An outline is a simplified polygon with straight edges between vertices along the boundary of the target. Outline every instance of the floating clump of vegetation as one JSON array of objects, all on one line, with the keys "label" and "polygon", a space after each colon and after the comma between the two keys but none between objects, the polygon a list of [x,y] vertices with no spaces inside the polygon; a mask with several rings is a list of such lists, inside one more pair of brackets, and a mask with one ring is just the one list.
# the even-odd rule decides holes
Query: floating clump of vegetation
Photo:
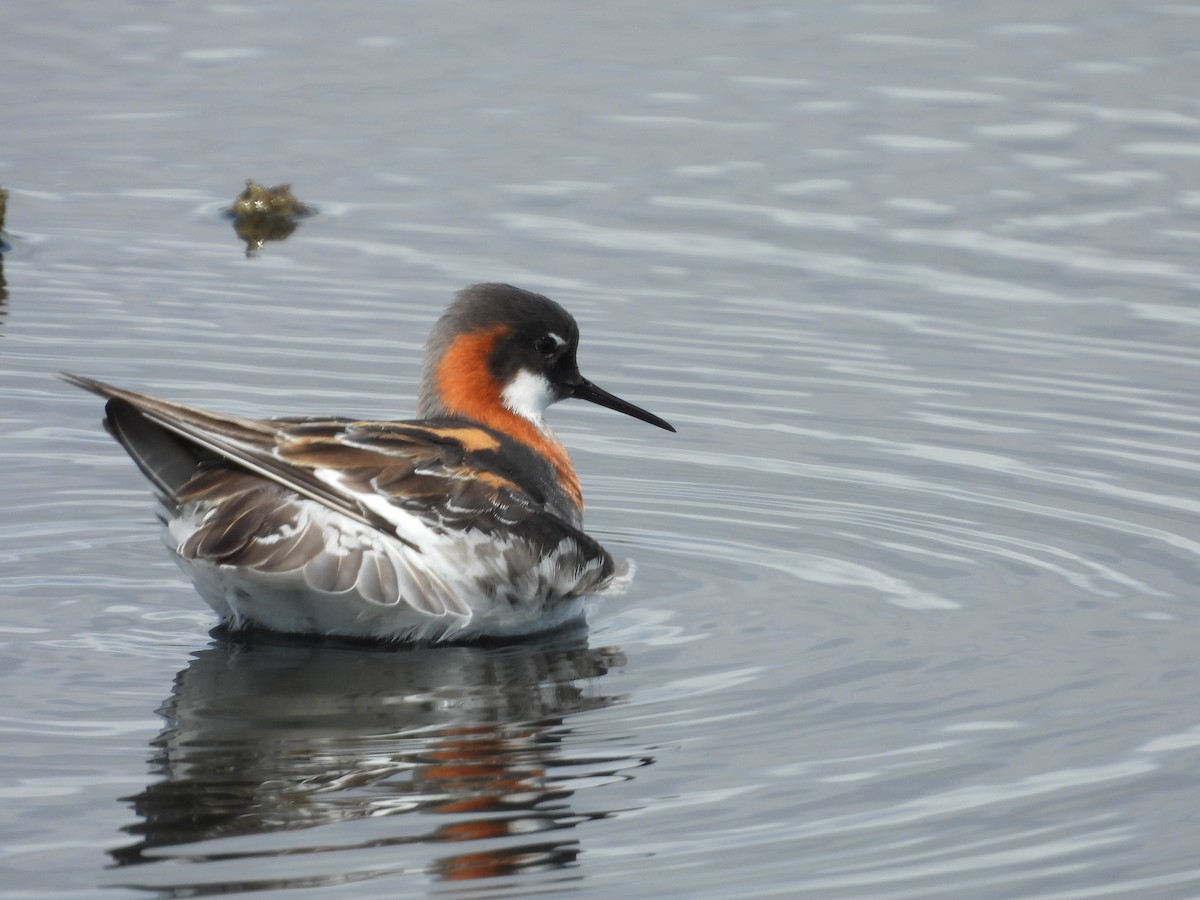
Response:
[{"label": "floating clump of vegetation", "polygon": [[298,226],[300,219],[315,214],[316,210],[298,200],[292,192],[289,183],[266,187],[248,178],[244,189],[225,212],[233,219],[235,231],[239,238],[245,242],[247,255],[256,255],[267,241],[282,241],[292,234]]},{"label": "floating clump of vegetation", "polygon": [[234,201],[229,211],[235,218],[257,216],[276,216],[294,218],[302,218],[313,214],[315,210],[301,202],[292,193],[290,183],[266,187],[248,178],[244,191]]}]

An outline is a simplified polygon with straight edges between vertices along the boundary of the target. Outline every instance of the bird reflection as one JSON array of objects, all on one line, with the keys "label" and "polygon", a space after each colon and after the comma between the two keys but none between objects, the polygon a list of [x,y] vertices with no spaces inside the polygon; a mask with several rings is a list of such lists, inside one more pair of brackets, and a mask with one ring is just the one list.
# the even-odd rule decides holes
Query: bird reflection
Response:
[{"label": "bird reflection", "polygon": [[[615,648],[589,649],[584,634],[507,647],[452,646],[420,649],[300,645],[255,639],[219,642],[198,653],[178,676],[172,695],[160,711],[168,723],[152,743],[155,782],[129,799],[140,820],[124,829],[138,840],[109,852],[117,868],[160,862],[221,864],[185,870],[197,877],[187,883],[131,885],[173,897],[344,882],[419,871],[446,880],[490,877],[572,864],[579,844],[564,833],[607,812],[575,813],[567,802],[585,783],[631,777],[628,771],[653,761],[644,757],[576,750],[568,716],[613,705],[622,698],[600,693],[597,682],[625,657]],[[366,870],[328,874],[328,861],[306,874],[299,860],[284,877],[249,882],[245,876],[260,869],[238,862],[336,852],[361,864],[363,852],[390,848]],[[435,849],[438,845],[486,841],[486,846],[445,856]]]}]

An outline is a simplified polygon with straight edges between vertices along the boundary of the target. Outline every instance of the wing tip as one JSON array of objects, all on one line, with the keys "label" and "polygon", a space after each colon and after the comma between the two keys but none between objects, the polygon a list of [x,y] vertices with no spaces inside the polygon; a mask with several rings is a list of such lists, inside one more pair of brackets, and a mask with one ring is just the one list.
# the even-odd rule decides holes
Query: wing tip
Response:
[{"label": "wing tip", "polygon": [[64,371],[60,371],[55,373],[58,378],[72,385],[88,391],[102,395],[108,395],[109,386],[104,383],[90,377]]}]

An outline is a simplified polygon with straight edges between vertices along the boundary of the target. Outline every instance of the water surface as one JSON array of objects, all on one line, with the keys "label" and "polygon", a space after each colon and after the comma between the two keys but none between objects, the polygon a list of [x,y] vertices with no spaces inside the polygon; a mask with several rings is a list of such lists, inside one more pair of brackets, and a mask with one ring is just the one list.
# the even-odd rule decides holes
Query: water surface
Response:
[{"label": "water surface", "polygon": [[[1189,4],[871,3],[768,6],[522,3],[207,5],[157,9],[104,0],[59,11],[35,3],[8,11],[0,48],[17,84],[0,138],[0,183],[10,189],[0,331],[4,481],[0,482],[1,898],[175,897],[259,893],[283,897],[512,896],[1185,898],[1200,895],[1198,579],[1200,130],[1198,12]],[[51,377],[62,368],[239,414],[412,415],[424,336],[453,291],[479,280],[505,280],[555,297],[580,319],[587,377],[674,423],[676,436],[580,403],[550,413],[583,478],[590,531],[639,566],[630,594],[592,609],[589,631],[506,648],[372,649],[224,639],[159,542],[148,487],[99,425],[100,404]],[[321,213],[250,257],[220,212],[248,178],[287,182]]]}]

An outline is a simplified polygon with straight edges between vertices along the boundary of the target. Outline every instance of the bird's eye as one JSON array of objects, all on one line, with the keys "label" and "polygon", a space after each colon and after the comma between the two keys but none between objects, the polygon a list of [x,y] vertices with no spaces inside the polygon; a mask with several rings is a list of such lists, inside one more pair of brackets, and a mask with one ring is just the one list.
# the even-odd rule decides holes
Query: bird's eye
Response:
[{"label": "bird's eye", "polygon": [[546,335],[539,338],[535,344],[535,350],[547,358],[553,357],[558,348],[559,344],[552,336]]}]

